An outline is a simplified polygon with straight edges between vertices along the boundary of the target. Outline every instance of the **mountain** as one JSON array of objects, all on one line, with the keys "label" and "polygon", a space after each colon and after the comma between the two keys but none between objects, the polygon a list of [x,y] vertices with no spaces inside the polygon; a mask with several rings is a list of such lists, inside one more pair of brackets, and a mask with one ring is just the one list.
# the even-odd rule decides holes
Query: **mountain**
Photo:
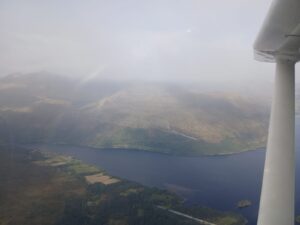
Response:
[{"label": "mountain", "polygon": [[268,121],[268,106],[261,100],[246,98],[236,94],[203,92],[178,84],[164,83],[126,82],[106,80],[97,78],[86,81],[41,72],[30,74],[15,74],[0,79],[0,132],[2,142],[29,143],[51,143],[81,145],[99,148],[129,148],[181,155],[208,155],[232,153],[257,148],[265,145]]}]

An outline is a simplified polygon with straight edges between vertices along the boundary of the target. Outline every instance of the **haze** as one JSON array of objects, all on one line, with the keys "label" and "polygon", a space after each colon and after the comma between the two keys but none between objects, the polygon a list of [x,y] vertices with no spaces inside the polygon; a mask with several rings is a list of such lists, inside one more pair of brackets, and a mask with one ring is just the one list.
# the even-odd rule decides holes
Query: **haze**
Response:
[{"label": "haze", "polygon": [[[300,172],[300,165],[293,168],[294,146],[300,153],[300,137],[293,146],[294,127],[293,100],[293,77],[280,75],[293,75],[292,63],[278,62],[277,85],[274,84],[275,64],[254,61],[253,46],[272,0],[56,0],[0,0],[0,225],[93,225],[97,224],[116,225],[186,225],[191,224],[256,225],[260,201],[264,161],[267,169],[273,167],[272,177],[277,170],[286,173],[283,180],[264,179],[264,184],[288,184],[276,186],[275,191],[283,203],[295,202],[295,220],[300,222],[300,195],[293,196],[293,169]],[[295,103],[295,133],[300,133],[300,86],[296,86]],[[286,46],[296,43],[295,32],[287,32]],[[279,214],[288,212],[289,218],[293,222],[293,207],[288,203]],[[272,199],[272,189],[264,189],[261,200]],[[279,147],[288,150],[287,154],[280,153]],[[279,196],[285,192],[285,186],[289,189],[288,195]],[[273,96],[271,90],[275,85],[277,91]],[[266,212],[274,204],[266,204]],[[270,114],[272,95],[273,99],[271,121]],[[268,126],[271,134],[268,139]]]},{"label": "haze", "polygon": [[85,79],[89,79],[94,76],[101,76],[107,78],[153,80],[196,80],[203,83],[218,85],[237,84],[244,86],[250,82],[263,83],[273,81],[273,65],[253,61],[252,45],[271,1],[247,0],[229,0],[222,2],[205,0],[171,1],[167,0],[141,1],[136,0],[108,1],[57,1],[27,1],[1,0],[0,5],[0,75],[4,76],[11,73],[19,72],[23,73],[41,71],[70,75],[81,76]]}]

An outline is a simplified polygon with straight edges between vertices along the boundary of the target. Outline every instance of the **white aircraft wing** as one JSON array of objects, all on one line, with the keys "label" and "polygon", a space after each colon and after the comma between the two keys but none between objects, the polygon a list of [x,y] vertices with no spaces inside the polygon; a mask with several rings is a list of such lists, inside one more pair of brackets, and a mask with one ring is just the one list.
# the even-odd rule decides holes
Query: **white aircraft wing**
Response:
[{"label": "white aircraft wing", "polygon": [[300,0],[274,0],[269,10],[269,12],[265,20],[257,38],[254,45],[255,58],[260,61],[265,61],[274,62],[277,55],[289,58],[292,60],[299,61],[300,57],[300,51],[299,53],[300,45]]}]

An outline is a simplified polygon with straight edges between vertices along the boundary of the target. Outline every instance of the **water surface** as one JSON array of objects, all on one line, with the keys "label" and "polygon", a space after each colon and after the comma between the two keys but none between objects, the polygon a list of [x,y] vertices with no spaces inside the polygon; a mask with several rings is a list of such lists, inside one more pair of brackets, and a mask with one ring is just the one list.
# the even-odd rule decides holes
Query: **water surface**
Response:
[{"label": "water surface", "polygon": [[[186,204],[198,204],[207,206],[221,210],[238,212],[244,215],[249,221],[250,225],[256,225],[260,192],[262,180],[263,166],[265,155],[264,149],[256,150],[233,155],[224,156],[202,157],[181,157],[133,150],[117,149],[105,149],[101,150],[82,147],[60,146],[44,146],[49,150],[73,156],[87,163],[96,165],[106,170],[109,174],[137,182],[147,186],[153,186],[170,190],[175,192],[186,199]],[[236,206],[237,202],[243,199],[248,199],[252,201],[253,205],[249,208],[239,209]],[[299,162],[300,158],[300,137],[296,140],[297,161]],[[300,199],[297,191],[296,204],[296,208],[297,214],[300,214]],[[299,178],[300,167],[298,162],[297,167],[297,176],[296,183],[299,188]],[[300,119],[297,119],[296,131],[300,131]]]}]

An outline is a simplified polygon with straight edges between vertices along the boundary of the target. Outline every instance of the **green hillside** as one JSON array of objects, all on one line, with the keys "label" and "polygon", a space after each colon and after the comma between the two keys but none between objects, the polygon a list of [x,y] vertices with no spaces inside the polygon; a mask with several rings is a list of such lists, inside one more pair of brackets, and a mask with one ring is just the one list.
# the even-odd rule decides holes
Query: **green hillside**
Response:
[{"label": "green hillside", "polygon": [[242,97],[236,94],[202,92],[201,89],[195,91],[183,85],[128,82],[119,82],[104,80],[94,80],[85,82],[49,74],[39,73],[40,74],[17,75],[9,76],[0,80],[0,129],[2,142],[13,141],[19,143],[39,143],[43,142],[89,146],[99,148],[132,148],[180,155],[223,154],[243,151],[260,147],[265,145],[268,117],[268,109],[262,101]]}]

